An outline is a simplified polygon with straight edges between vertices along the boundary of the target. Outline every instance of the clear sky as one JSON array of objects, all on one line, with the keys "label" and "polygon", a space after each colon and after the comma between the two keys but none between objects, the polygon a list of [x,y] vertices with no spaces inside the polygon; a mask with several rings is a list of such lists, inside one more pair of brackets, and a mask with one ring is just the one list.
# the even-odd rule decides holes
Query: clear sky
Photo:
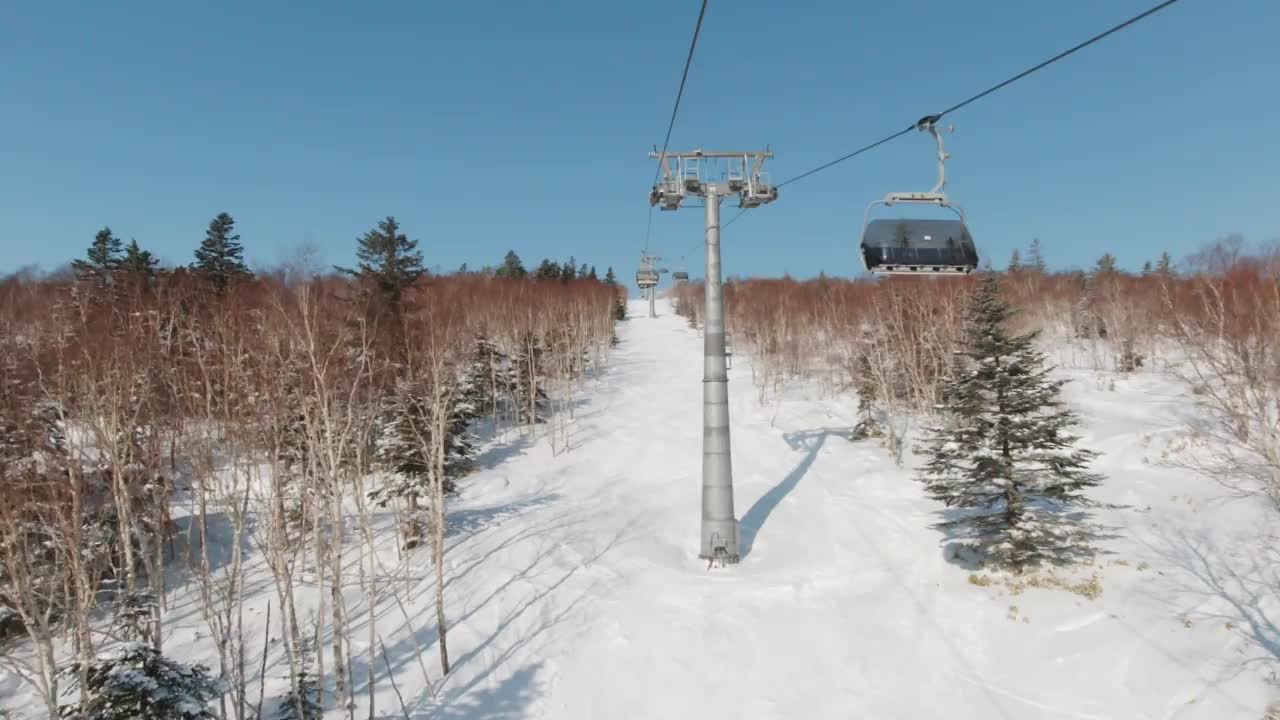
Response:
[{"label": "clear sky", "polygon": [[[324,263],[350,263],[355,238],[386,214],[396,214],[433,267],[494,264],[512,247],[531,265],[544,256],[612,266],[629,279],[644,243],[654,144],[661,144],[699,3],[695,0],[263,3],[59,2],[11,2],[0,27],[0,272],[36,263],[47,270],[81,254],[104,223],[173,264],[188,263],[209,219],[223,209],[234,214],[251,264],[281,263],[307,243]],[[1107,250],[1132,269],[1166,249],[1179,257],[1227,232],[1261,241],[1280,237],[1280,148],[1274,119],[1280,107],[1280,3],[1275,0],[1184,0],[1170,8],[953,115],[949,191],[966,209],[980,251],[999,265],[1038,236],[1052,266],[1086,266]],[[777,182],[934,113],[1153,4],[1154,0],[919,0],[912,2],[711,0],[671,147],[772,148],[778,156],[766,166]],[[867,202],[890,190],[927,190],[935,173],[928,136],[914,134],[784,189],[777,203],[750,212],[724,233],[725,269],[729,275],[858,275],[858,234]],[[702,211],[654,214],[651,248],[700,275]]]}]

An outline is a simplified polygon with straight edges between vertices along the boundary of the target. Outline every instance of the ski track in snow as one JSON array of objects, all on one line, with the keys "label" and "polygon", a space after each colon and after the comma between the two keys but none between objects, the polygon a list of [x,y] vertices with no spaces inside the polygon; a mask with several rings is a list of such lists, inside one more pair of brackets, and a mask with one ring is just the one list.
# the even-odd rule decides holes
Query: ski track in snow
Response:
[{"label": "ski track in snow", "polygon": [[[446,592],[453,671],[433,699],[424,691],[413,638],[434,681],[439,679],[429,554],[414,555],[406,603],[413,629],[393,601],[381,602],[373,615],[414,718],[1098,718],[1259,719],[1277,690],[1267,679],[1280,649],[1275,564],[1256,539],[1273,513],[1253,501],[1217,502],[1222,490],[1208,480],[1145,462],[1154,443],[1177,427],[1177,386],[1153,374],[1118,380],[1116,391],[1099,390],[1080,372],[1066,397],[1082,413],[1084,444],[1105,453],[1095,467],[1108,476],[1098,499],[1131,506],[1098,513],[1116,532],[1097,568],[1104,594],[1092,601],[1065,591],[1030,589],[1018,594],[969,583],[969,570],[946,560],[934,504],[875,440],[850,442],[855,402],[786,392],[779,407],[758,405],[746,358],[735,358],[730,385],[735,500],[743,557],[738,566],[711,570],[697,556],[700,509],[702,340],[667,308],[659,319],[643,317],[648,307],[634,302],[608,370],[571,426],[571,451],[553,455],[546,440],[491,449],[492,466],[466,479],[450,514],[456,529],[448,557]],[[202,627],[196,608],[171,615],[169,651],[212,664],[212,648],[195,642]],[[354,654],[364,652],[369,617],[351,569]],[[255,619],[274,595],[268,575],[258,566],[248,584]],[[402,718],[379,657],[378,716]],[[268,669],[269,695],[286,687],[285,671]],[[0,694],[23,697],[12,677],[0,676]],[[195,584],[174,592],[172,602],[191,602]],[[248,631],[250,648],[261,647],[261,628]],[[388,568],[397,561],[391,544],[381,550]],[[363,657],[354,674],[363,693]]]}]

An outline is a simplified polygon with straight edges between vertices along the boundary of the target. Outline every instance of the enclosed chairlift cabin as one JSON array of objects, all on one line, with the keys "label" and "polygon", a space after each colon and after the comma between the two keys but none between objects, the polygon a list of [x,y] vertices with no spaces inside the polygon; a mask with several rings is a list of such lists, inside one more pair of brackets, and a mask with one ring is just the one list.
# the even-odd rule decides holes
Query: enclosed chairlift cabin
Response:
[{"label": "enclosed chairlift cabin", "polygon": [[[897,274],[933,275],[966,274],[976,269],[979,259],[975,245],[967,227],[962,209],[951,204],[943,189],[946,183],[945,162],[949,155],[944,149],[942,139],[936,128],[937,116],[929,116],[918,121],[916,128],[934,135],[938,150],[939,179],[930,192],[892,192],[868,205],[862,234],[861,249],[864,265],[869,272],[880,275]],[[956,214],[956,219],[936,219],[897,217],[871,220],[871,212],[876,205],[893,206],[899,204],[931,205],[945,208]]]},{"label": "enclosed chairlift cabin", "polygon": [[680,263],[676,270],[671,273],[673,281],[678,283],[681,282],[687,282],[689,279],[689,275],[686,269],[685,260],[683,256],[680,259]]},{"label": "enclosed chairlift cabin", "polygon": [[656,286],[659,281],[659,273],[655,268],[649,267],[641,267],[636,274],[636,282],[639,288],[646,289]]}]

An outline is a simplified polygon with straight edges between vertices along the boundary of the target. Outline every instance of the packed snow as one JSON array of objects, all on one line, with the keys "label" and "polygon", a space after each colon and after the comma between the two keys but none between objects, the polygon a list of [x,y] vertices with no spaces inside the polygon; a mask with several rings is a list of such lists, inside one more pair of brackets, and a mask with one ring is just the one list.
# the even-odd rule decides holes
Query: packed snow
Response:
[{"label": "packed snow", "polygon": [[[349,570],[357,717],[367,717],[366,654],[370,620],[386,651],[377,653],[377,716],[402,718],[397,692],[413,718],[1099,718],[1260,719],[1275,698],[1280,639],[1274,509],[1258,499],[1237,499],[1211,480],[1159,463],[1163,449],[1179,436],[1191,407],[1185,387],[1155,371],[1097,379],[1093,373],[1073,372],[1064,396],[1082,416],[1082,446],[1103,453],[1093,467],[1107,478],[1092,496],[1108,505],[1096,513],[1109,536],[1096,563],[1023,587],[968,568],[932,527],[940,506],[925,497],[912,469],[921,461],[908,452],[900,469],[877,440],[849,440],[857,415],[853,397],[822,397],[800,385],[760,404],[745,357],[734,358],[730,391],[736,511],[741,523],[741,564],[712,570],[699,558],[702,339],[669,309],[655,319],[636,301],[606,371],[579,401],[565,451],[509,435],[482,448],[479,472],[463,479],[451,509],[446,592],[453,671],[439,678],[429,552],[398,558],[390,515],[378,515],[387,593],[371,613]],[[216,667],[216,653],[198,607],[199,584],[175,572],[168,598],[166,655]],[[251,564],[246,586],[248,646],[262,652],[268,603],[276,599],[270,576],[250,543]],[[38,696],[11,674],[0,674],[0,705],[17,718],[38,718]],[[266,704],[289,688],[274,608],[266,661]]]}]

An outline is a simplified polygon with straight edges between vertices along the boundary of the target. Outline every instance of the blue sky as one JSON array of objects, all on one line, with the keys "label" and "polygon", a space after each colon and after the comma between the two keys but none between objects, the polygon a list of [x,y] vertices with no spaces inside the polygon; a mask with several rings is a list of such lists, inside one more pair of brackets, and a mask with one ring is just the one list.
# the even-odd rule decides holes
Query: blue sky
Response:
[{"label": "blue sky", "polygon": [[[697,0],[308,3],[15,3],[0,26],[0,272],[36,263],[47,270],[79,255],[104,223],[172,263],[188,263],[209,219],[223,209],[235,215],[251,263],[281,263],[309,244],[321,263],[350,263],[355,238],[388,213],[398,217],[434,267],[494,264],[512,247],[531,265],[543,256],[613,266],[629,277],[644,242],[653,165],[646,153],[662,139],[698,6]],[[1279,3],[1269,0],[1186,0],[951,116],[949,191],[966,209],[980,251],[1002,266],[1012,250],[1039,237],[1052,266],[1086,266],[1107,250],[1132,269],[1166,249],[1179,256],[1232,231],[1258,241],[1280,237],[1280,147],[1272,124],[1280,103]],[[786,179],[952,104],[1150,5],[1154,0],[921,0],[914,2],[712,0],[671,147],[750,148],[769,144],[778,156],[766,166],[776,181]],[[862,270],[856,250],[865,205],[888,190],[929,189],[935,172],[928,137],[914,134],[784,189],[777,203],[752,211],[724,232],[725,269],[729,275],[855,275]],[[652,249],[700,274],[701,210],[653,214]]]}]

